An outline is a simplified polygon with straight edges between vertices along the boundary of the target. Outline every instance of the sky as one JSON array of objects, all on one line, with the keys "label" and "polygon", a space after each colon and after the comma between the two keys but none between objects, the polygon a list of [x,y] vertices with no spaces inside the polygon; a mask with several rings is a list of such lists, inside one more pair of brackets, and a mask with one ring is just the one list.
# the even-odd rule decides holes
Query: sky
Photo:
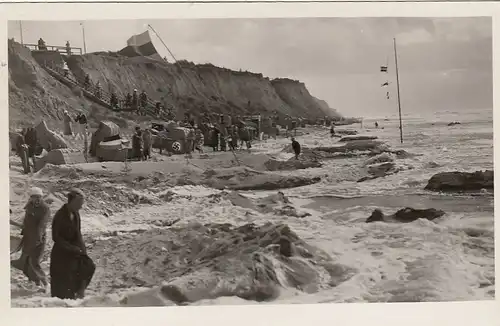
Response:
[{"label": "sky", "polygon": [[[208,63],[236,70],[240,69],[260,73],[271,78],[285,77],[303,81],[312,95],[324,100],[332,107],[347,116],[379,117],[397,114],[397,96],[393,38],[396,38],[399,70],[401,107],[404,112],[458,111],[468,109],[492,107],[492,28],[491,17],[475,17],[471,18],[315,18],[247,19],[122,20],[83,21],[87,52],[106,51],[116,51],[126,46],[127,39],[146,30],[147,24],[151,24],[178,60],[183,59],[197,63]],[[82,21],[23,21],[22,26],[24,43],[36,44],[41,36],[48,45],[63,45],[68,41],[75,47],[83,47]],[[18,21],[10,21],[8,27],[8,37],[20,42],[20,25]],[[158,38],[151,33],[155,45],[159,53],[172,61],[171,57]],[[389,73],[380,73],[380,66],[389,63]],[[386,88],[380,87],[386,80],[391,84]],[[389,100],[385,97],[389,90]]]}]

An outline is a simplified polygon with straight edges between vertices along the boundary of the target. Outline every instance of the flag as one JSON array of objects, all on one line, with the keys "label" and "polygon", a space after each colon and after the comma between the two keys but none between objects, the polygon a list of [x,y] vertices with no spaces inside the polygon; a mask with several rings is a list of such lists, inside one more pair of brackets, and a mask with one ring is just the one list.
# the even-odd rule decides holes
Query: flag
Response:
[{"label": "flag", "polygon": [[389,82],[385,82],[385,83],[380,86],[383,87],[390,85],[389,84]]},{"label": "flag", "polygon": [[118,52],[118,54],[129,57],[143,56],[159,60],[162,60],[161,56],[158,53],[155,47],[152,42],[149,31],[144,31],[146,32],[136,35],[134,35],[127,40],[127,46]]},{"label": "flag", "polygon": [[387,72],[388,68],[387,66],[381,66],[380,70],[382,71],[380,72]]}]

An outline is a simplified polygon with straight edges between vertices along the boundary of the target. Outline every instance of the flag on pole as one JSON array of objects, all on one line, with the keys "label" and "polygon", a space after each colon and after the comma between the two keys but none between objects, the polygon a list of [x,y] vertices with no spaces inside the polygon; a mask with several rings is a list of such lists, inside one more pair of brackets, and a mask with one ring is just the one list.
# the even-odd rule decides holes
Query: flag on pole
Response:
[{"label": "flag on pole", "polygon": [[387,82],[384,83],[380,86],[383,87],[390,85],[389,84],[388,80]]},{"label": "flag on pole", "polygon": [[140,34],[134,35],[130,37],[127,41],[127,46],[118,52],[118,54],[129,57],[143,56],[159,60],[163,60],[157,51],[152,41],[148,29],[146,31]]},{"label": "flag on pole", "polygon": [[382,71],[380,72],[387,72],[388,71],[388,67],[386,66],[381,66],[380,70]]}]

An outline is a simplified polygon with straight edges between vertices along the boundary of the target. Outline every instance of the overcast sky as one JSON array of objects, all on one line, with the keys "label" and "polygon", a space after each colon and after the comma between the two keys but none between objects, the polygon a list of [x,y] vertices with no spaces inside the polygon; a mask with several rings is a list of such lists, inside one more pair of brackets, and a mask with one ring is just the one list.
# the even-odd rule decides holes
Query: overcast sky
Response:
[{"label": "overcast sky", "polygon": [[[104,21],[84,21],[85,28],[87,52],[104,51],[116,51],[126,46],[126,40],[131,36],[145,31],[148,23],[153,26],[176,57],[199,63],[209,63],[237,70],[241,69],[261,73],[270,77],[287,77],[304,81],[311,94],[328,102],[331,107],[348,116],[381,116],[397,114],[394,66],[393,37],[397,38],[402,108],[406,112],[432,111],[492,107],[492,26],[489,18],[297,18],[293,19],[209,19],[133,21],[116,20]],[[64,45],[67,40],[74,46],[83,47],[82,27],[79,22],[44,22],[24,21],[23,26],[24,43],[36,43],[41,36],[48,45]],[[20,23],[12,20],[9,24],[9,37],[20,41]],[[151,33],[156,47],[161,55],[171,59],[161,42]],[[380,86],[387,79],[390,83],[390,101],[385,98],[385,89]],[[380,74],[380,66],[389,61],[389,74]]]}]

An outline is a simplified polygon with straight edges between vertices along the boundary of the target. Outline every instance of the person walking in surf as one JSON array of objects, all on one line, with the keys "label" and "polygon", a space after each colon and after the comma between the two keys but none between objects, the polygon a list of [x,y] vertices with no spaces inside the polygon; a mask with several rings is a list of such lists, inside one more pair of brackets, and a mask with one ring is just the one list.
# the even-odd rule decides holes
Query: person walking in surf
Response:
[{"label": "person walking in surf", "polygon": [[298,158],[301,152],[301,145],[296,141],[294,137],[291,138],[292,142],[292,147],[294,151],[295,155],[295,157],[298,161]]},{"label": "person walking in surf", "polygon": [[331,137],[333,138],[335,135],[334,125],[332,123],[330,130]]}]

